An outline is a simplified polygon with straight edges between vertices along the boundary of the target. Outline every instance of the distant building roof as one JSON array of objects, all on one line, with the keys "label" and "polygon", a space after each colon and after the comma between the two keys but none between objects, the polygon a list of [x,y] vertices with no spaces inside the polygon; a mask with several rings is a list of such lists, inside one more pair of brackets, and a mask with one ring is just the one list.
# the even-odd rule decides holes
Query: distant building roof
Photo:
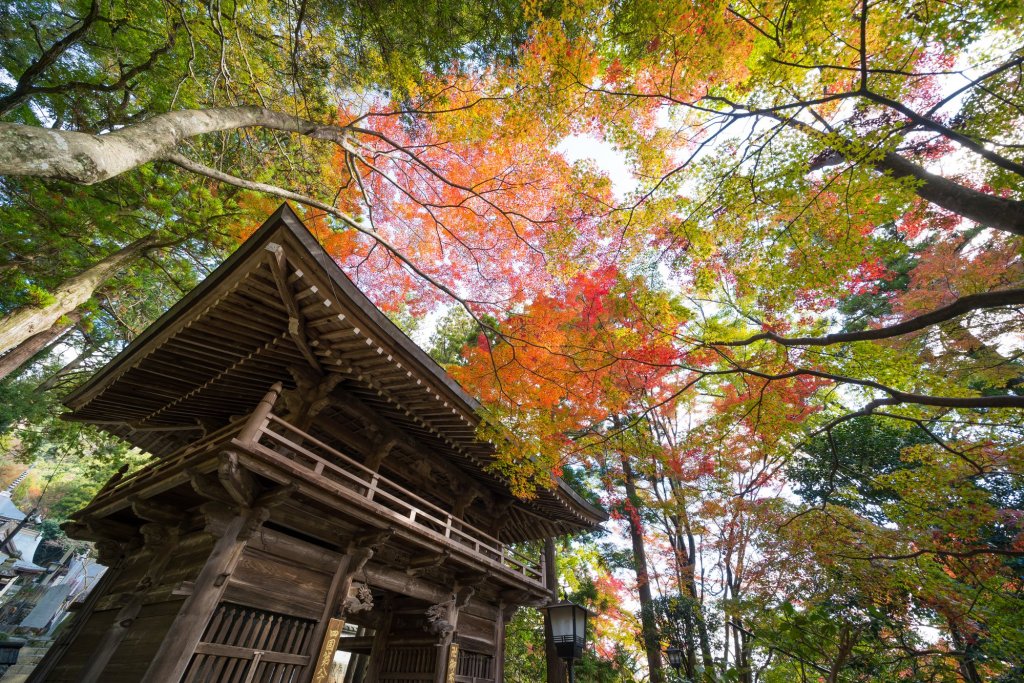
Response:
[{"label": "distant building roof", "polygon": [[46,569],[29,561],[18,559],[13,565],[13,570],[21,572],[45,572]]},{"label": "distant building roof", "polygon": [[7,491],[0,491],[0,519],[17,521],[21,521],[25,519],[26,515],[14,505]]}]

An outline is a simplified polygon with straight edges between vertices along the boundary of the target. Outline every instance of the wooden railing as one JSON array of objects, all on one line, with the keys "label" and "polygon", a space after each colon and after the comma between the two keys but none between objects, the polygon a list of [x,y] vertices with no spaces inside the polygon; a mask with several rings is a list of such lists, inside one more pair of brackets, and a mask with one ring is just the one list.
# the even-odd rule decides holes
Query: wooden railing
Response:
[{"label": "wooden railing", "polygon": [[344,497],[363,499],[378,514],[414,529],[449,550],[460,550],[518,574],[534,583],[544,584],[544,569],[541,560],[535,560],[367,467],[351,457],[295,427],[271,412],[279,387],[275,386],[247,418],[237,420],[178,451],[127,475],[114,475],[83,512],[99,512],[124,506],[127,492],[138,493],[150,485],[165,486],[174,481],[187,481],[192,467],[207,459],[210,454],[232,446],[295,469],[307,479]]},{"label": "wooden railing", "polygon": [[126,475],[116,474],[101,489],[90,504],[89,507],[108,500],[126,489],[137,489],[149,482],[156,482],[166,479],[170,473],[181,470],[185,462],[193,455],[199,453],[205,454],[231,442],[248,421],[244,419],[238,419],[179,450],[166,457],[155,460],[132,473]]},{"label": "wooden railing", "polygon": [[448,543],[481,556],[510,569],[535,582],[544,583],[544,573],[541,563],[506,545],[487,533],[475,527],[365,466],[331,446],[309,435],[269,412],[255,436],[255,450],[265,453],[264,449],[278,455],[283,455],[315,476],[342,486],[350,493],[361,497],[400,516],[403,520],[432,536],[440,536]]}]

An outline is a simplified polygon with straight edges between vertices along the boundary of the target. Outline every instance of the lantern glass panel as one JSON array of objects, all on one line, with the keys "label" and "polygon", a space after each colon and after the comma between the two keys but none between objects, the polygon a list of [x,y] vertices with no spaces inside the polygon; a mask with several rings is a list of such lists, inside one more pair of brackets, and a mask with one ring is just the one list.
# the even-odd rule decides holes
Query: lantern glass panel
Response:
[{"label": "lantern glass panel", "polygon": [[587,637],[587,620],[588,614],[586,610],[578,606],[574,606],[574,612],[575,628],[574,633],[576,640],[580,642],[581,649],[585,644]]},{"label": "lantern glass panel", "polygon": [[552,637],[558,656],[563,659],[573,660],[582,656],[586,640],[586,633],[587,611],[580,606],[570,603],[561,603],[547,608],[552,629]]}]

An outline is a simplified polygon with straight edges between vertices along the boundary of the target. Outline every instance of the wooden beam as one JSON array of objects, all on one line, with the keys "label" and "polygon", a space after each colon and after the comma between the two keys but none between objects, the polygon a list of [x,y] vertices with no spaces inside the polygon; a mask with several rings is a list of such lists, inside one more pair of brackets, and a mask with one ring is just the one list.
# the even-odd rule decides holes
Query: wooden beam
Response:
[{"label": "wooden beam", "polygon": [[220,464],[218,468],[218,478],[221,484],[238,506],[246,508],[251,507],[256,497],[256,484],[251,474],[239,465],[237,454],[231,451],[223,453],[220,457]]},{"label": "wooden beam", "polygon": [[294,293],[289,284],[286,271],[287,264],[284,248],[277,243],[269,242],[265,248],[269,254],[268,260],[273,277],[288,315],[288,332],[303,356],[314,370],[319,373],[323,372],[320,363],[310,347],[309,342],[306,337],[304,319],[295,299]]},{"label": "wooden beam", "polygon": [[385,543],[396,533],[394,528],[390,527],[382,530],[376,530],[360,534],[353,537],[352,542],[353,550],[366,548],[372,550]]},{"label": "wooden beam", "polygon": [[439,603],[451,599],[451,590],[439,584],[421,578],[408,576],[404,571],[390,568],[378,563],[368,563],[365,570],[369,584],[375,587],[404,595],[432,603]]},{"label": "wooden beam", "polygon": [[127,499],[131,506],[133,513],[138,517],[145,520],[170,525],[176,525],[182,521],[186,513],[181,509],[152,500],[141,499],[136,495],[129,495]]},{"label": "wooden beam", "polygon": [[142,683],[165,683],[181,679],[213,613],[227,588],[229,577],[241,556],[249,537],[266,518],[262,510],[245,510],[235,515],[218,503],[207,503],[201,508],[213,524],[208,526],[222,530],[205,564],[195,580],[193,591],[185,600],[142,679]]},{"label": "wooden beam", "polygon": [[451,556],[451,552],[447,550],[440,553],[425,555],[412,558],[406,565],[405,572],[410,576],[418,576],[427,570],[442,566]]},{"label": "wooden beam", "polygon": [[279,486],[259,496],[256,500],[253,506],[271,509],[276,507],[287,501],[299,488],[297,482],[291,482]]},{"label": "wooden beam", "polygon": [[178,532],[156,524],[147,524],[142,529],[147,542],[136,563],[148,562],[145,572],[134,588],[126,603],[116,614],[113,621],[97,647],[92,653],[85,667],[79,675],[80,683],[95,683],[99,681],[112,656],[116,653],[131,629],[143,605],[143,601],[152,586],[158,584],[168,564],[175,554],[175,550],[180,540]]},{"label": "wooden beam", "polygon": [[228,504],[233,504],[234,500],[231,496],[220,483],[218,478],[204,474],[192,468],[186,468],[186,474],[189,476],[191,485],[194,491],[201,496],[210,500]]}]

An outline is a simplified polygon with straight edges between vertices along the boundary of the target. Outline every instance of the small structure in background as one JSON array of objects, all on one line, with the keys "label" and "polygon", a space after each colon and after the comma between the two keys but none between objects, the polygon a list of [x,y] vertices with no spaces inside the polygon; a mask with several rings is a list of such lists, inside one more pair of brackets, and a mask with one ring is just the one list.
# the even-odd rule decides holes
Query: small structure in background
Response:
[{"label": "small structure in background", "polygon": [[59,561],[42,566],[33,562],[43,537],[41,523],[33,511],[25,513],[12,500],[11,495],[29,473],[27,469],[0,493],[0,632],[7,635],[6,640],[0,641],[0,683],[18,683],[24,681],[49,648],[52,634],[96,584],[105,570],[86,549],[73,547],[67,549]]},{"label": "small structure in background", "polygon": [[546,605],[553,597],[535,541],[593,528],[608,518],[557,478],[522,501],[495,468],[495,445],[478,438],[480,406],[361,293],[286,205],[204,281],[67,400],[72,420],[91,423],[156,456],[137,472],[120,471],[65,528],[71,537],[94,542],[109,570],[29,680],[92,683],[98,681],[260,681],[266,683],[380,682],[487,683],[503,681],[504,625],[518,605]]},{"label": "small structure in background", "polygon": [[678,678],[683,663],[684,653],[682,648],[673,645],[673,646],[667,648],[666,653],[669,664],[673,667]]},{"label": "small structure in background", "polygon": [[[34,564],[32,560],[40,541],[40,532],[31,517],[33,513],[26,513],[16,506],[12,499],[12,494],[28,475],[30,469],[26,469],[7,486],[5,490],[0,491],[0,605],[10,600],[10,594],[18,588],[32,582],[46,572],[45,568]],[[9,623],[0,607],[0,625]]]}]

